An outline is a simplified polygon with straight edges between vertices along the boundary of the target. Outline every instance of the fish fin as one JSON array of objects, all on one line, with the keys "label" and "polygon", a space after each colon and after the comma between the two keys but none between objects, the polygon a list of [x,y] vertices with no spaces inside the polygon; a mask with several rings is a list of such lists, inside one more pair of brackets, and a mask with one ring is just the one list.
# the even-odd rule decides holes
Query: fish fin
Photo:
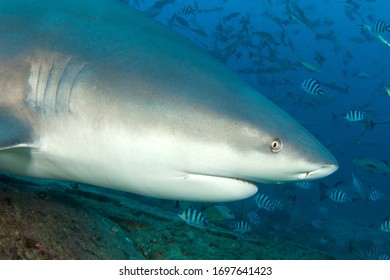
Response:
[{"label": "fish fin", "polygon": [[328,197],[328,190],[331,188],[325,184],[321,182],[319,183],[320,189],[320,201],[322,201]]},{"label": "fish fin", "polygon": [[14,148],[23,147],[32,147],[34,143],[33,142],[33,135],[31,126],[27,123],[19,118],[8,112],[0,109],[0,151]]},{"label": "fish fin", "polygon": [[368,131],[368,129],[372,130],[376,124],[375,122],[374,122],[370,119],[365,119],[365,127]]}]

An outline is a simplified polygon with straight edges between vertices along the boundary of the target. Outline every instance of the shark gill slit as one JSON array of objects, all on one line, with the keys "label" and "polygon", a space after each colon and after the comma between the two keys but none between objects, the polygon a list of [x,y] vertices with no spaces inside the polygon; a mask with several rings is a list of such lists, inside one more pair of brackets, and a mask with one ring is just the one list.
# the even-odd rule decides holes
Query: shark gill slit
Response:
[{"label": "shark gill slit", "polygon": [[[38,76],[36,80],[35,95],[35,108],[37,112],[39,108],[38,99],[38,94],[40,79],[42,68],[42,59],[40,59],[38,71]],[[31,65],[31,68],[34,68],[33,67],[33,65]],[[30,71],[31,72],[33,72],[32,69]],[[31,73],[30,74],[31,76]]]},{"label": "shark gill slit", "polygon": [[59,95],[60,89],[62,89],[66,81],[63,80],[67,77],[66,76],[71,61],[73,58],[73,56],[69,56],[66,61],[65,63],[65,67],[63,67],[63,70],[60,76],[60,78],[58,82],[57,87],[55,94],[54,103],[54,108],[55,114],[59,114],[57,113],[61,110],[58,109]]},{"label": "shark gill slit", "polygon": [[68,112],[71,112],[71,101],[73,93],[73,89],[80,75],[85,68],[87,64],[88,63],[83,63],[80,68],[77,74],[74,78],[71,85],[69,94],[68,105]]},{"label": "shark gill slit", "polygon": [[52,61],[48,74],[48,76],[46,80],[45,89],[43,93],[43,113],[45,114],[47,111],[47,105],[48,107],[47,101],[48,89],[49,87],[49,93],[51,86],[53,77],[53,73],[55,70],[55,66],[56,56]]}]

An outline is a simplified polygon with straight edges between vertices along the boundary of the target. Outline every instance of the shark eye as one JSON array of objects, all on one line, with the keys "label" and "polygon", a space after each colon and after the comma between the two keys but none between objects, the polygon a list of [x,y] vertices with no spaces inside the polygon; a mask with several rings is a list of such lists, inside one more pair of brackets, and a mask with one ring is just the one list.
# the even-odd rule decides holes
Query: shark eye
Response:
[{"label": "shark eye", "polygon": [[282,148],[282,141],[278,138],[276,138],[272,141],[271,146],[271,150],[274,154],[275,153],[279,152]]}]

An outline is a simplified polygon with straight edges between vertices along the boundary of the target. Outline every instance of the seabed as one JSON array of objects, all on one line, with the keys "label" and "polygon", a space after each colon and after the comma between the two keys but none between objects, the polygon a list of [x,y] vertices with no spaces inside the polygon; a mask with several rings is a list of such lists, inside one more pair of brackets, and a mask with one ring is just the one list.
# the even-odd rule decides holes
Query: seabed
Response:
[{"label": "seabed", "polygon": [[143,203],[142,201],[122,196],[117,192],[112,193],[96,188],[74,184],[65,184],[53,182],[40,184],[0,175],[0,259],[154,259],[170,260],[187,259],[203,260],[220,259],[321,259],[333,259],[325,253],[281,238],[251,233],[239,235],[226,230],[214,228],[193,228],[180,220],[174,207],[169,211]]}]

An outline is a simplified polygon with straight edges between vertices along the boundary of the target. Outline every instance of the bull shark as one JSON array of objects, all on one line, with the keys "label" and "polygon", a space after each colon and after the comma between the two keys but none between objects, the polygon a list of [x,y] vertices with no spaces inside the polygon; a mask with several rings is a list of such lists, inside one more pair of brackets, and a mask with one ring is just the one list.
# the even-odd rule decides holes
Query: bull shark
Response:
[{"label": "bull shark", "polygon": [[324,146],[290,116],[240,79],[215,58],[167,28],[118,0],[0,0],[0,171],[15,175],[80,182],[157,198],[167,199],[218,202],[244,199],[257,193],[256,183],[281,183],[322,178],[338,170],[338,162]]}]

